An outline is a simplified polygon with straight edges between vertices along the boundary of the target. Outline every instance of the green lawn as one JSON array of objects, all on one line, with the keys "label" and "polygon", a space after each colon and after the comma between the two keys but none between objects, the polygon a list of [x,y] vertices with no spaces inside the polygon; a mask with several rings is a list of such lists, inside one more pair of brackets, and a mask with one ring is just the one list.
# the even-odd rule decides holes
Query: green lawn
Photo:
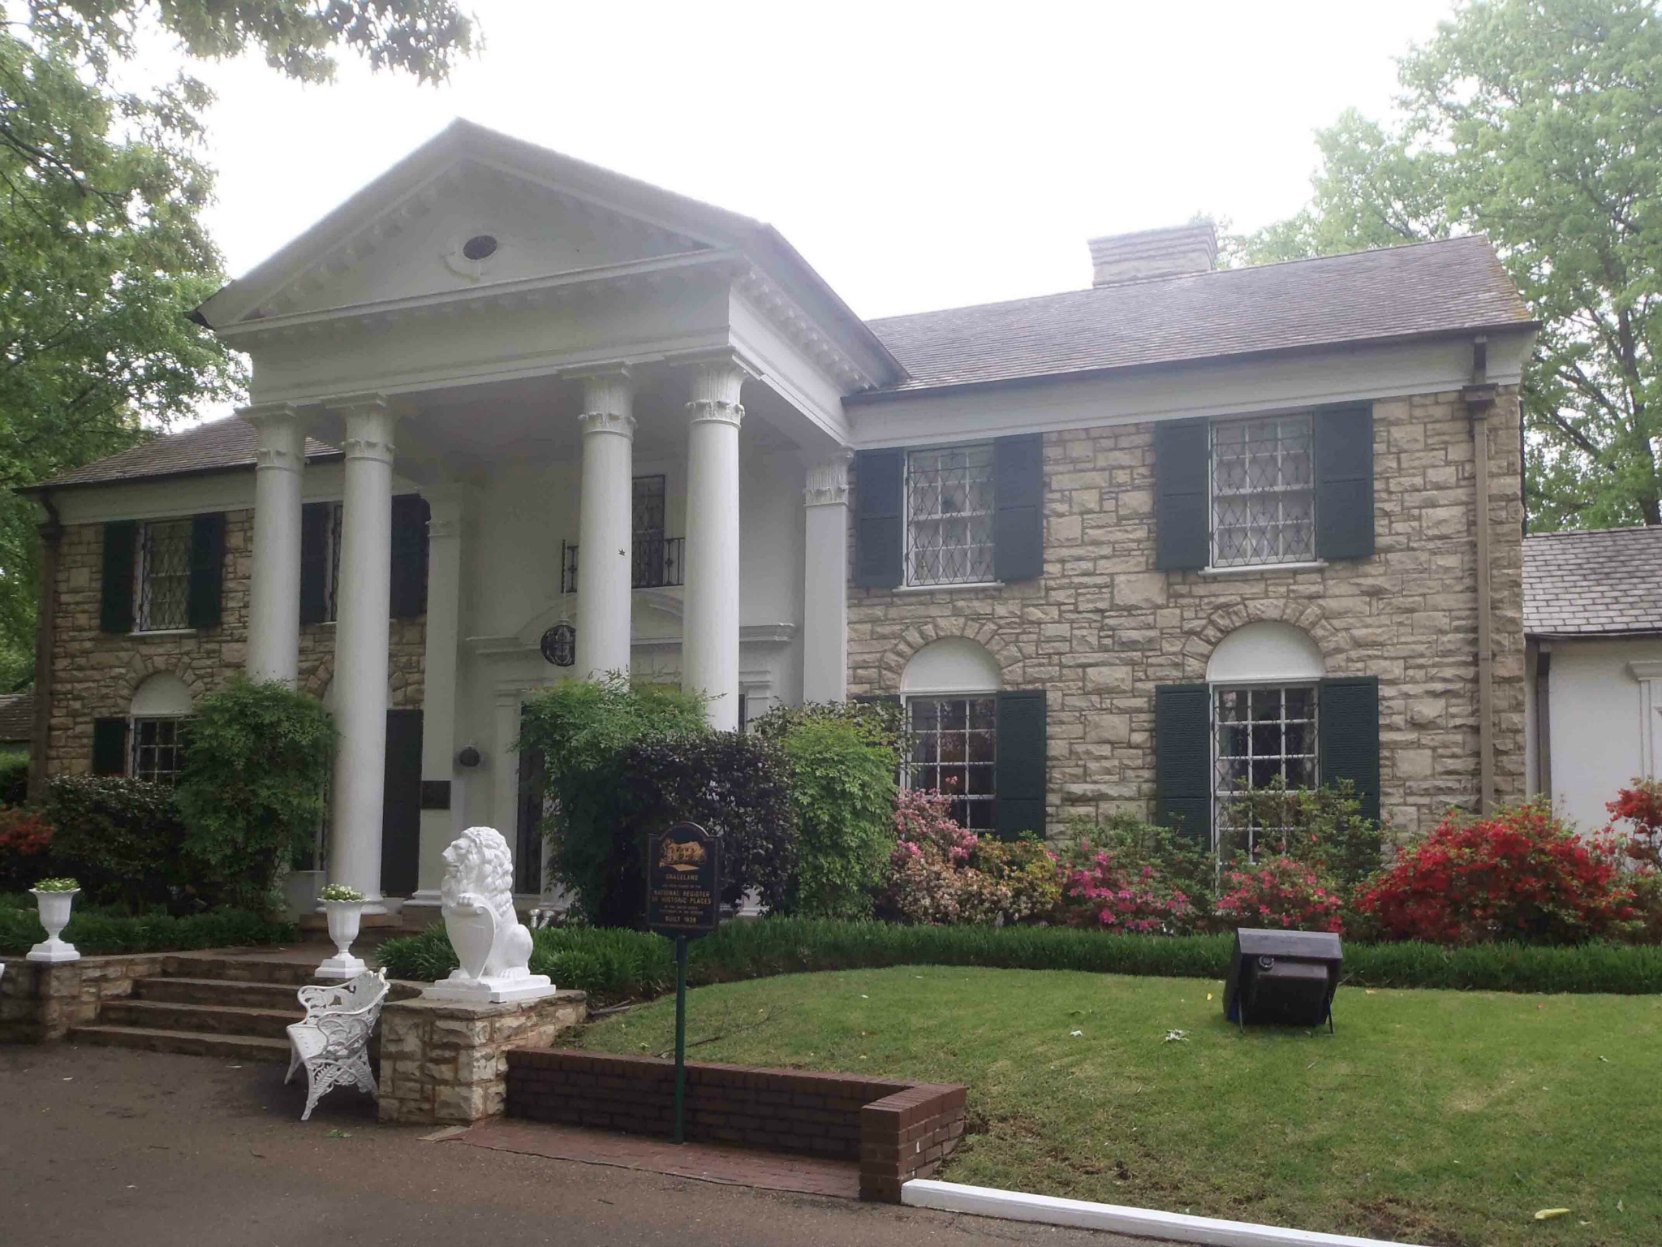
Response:
[{"label": "green lawn", "polygon": [[[1662,997],[1508,994],[1342,989],[1336,1005],[1337,1033],[1239,1031],[1221,1018],[1221,984],[1199,980],[949,967],[902,968],[788,976],[702,988],[688,994],[691,1058],[967,1082],[972,1131],[941,1176],[954,1181],[1322,1230],[1470,1247],[1526,1243],[1656,1247],[1662,1230]],[[606,1051],[667,1054],[673,1042],[673,1000],[666,998],[590,1026],[581,1042]],[[1569,1207],[1569,1216],[1536,1223],[1536,1209]]]}]

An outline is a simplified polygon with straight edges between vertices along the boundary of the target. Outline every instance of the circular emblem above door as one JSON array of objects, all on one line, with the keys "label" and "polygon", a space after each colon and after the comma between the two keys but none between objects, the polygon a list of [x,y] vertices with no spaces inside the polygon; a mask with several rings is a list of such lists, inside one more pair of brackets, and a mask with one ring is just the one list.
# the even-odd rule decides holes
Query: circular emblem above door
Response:
[{"label": "circular emblem above door", "polygon": [[561,667],[569,667],[575,662],[575,628],[570,622],[562,621],[546,629],[540,640],[540,652],[548,663]]}]

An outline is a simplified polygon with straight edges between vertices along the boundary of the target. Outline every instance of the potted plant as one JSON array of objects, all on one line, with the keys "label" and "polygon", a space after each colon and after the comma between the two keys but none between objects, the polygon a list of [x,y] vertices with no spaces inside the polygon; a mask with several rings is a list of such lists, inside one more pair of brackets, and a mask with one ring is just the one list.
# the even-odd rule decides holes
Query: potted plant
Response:
[{"label": "potted plant", "polygon": [[79,959],[80,955],[73,945],[62,940],[60,935],[70,918],[74,897],[81,889],[74,878],[49,878],[38,881],[31,891],[36,899],[39,919],[48,936],[46,940],[33,946],[27,954],[27,960],[51,963],[69,962]]},{"label": "potted plant", "polygon": [[350,979],[367,969],[366,962],[350,953],[350,946],[359,934],[362,914],[367,902],[363,892],[349,886],[337,883],[325,885],[318,895],[326,913],[329,937],[336,946],[336,954],[325,959],[316,969],[316,977],[328,979]]}]

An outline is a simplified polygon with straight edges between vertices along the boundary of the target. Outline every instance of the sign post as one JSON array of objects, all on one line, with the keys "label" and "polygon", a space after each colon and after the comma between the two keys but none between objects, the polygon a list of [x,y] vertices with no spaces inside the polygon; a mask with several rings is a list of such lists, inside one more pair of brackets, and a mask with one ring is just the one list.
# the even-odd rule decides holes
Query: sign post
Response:
[{"label": "sign post", "polygon": [[686,974],[689,940],[714,931],[719,923],[720,885],[719,840],[697,824],[684,821],[651,838],[647,862],[647,926],[652,932],[675,939],[676,989],[674,1112],[674,1143],[684,1143],[685,1032]]}]

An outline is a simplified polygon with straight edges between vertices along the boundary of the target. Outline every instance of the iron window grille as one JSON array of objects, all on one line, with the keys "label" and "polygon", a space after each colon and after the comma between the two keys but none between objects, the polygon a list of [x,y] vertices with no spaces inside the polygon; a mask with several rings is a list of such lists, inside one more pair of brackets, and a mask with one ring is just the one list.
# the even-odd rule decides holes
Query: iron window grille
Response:
[{"label": "iron window grille", "polygon": [[184,629],[189,627],[189,589],[193,524],[190,519],[146,522],[141,528],[136,565],[136,631],[156,631]]},{"label": "iron window grille", "polygon": [[906,582],[912,585],[968,584],[994,581],[994,450],[990,444],[912,450],[906,457]]},{"label": "iron window grille", "polygon": [[996,796],[995,776],[997,719],[996,696],[911,696],[906,701],[909,751],[906,779],[910,789],[937,792],[950,798],[952,816],[964,828],[979,831],[993,830]]},{"label": "iron window grille", "polygon": [[666,582],[666,479],[662,474],[632,478],[632,588],[662,587]]},{"label": "iron window grille", "polygon": [[1317,691],[1312,685],[1221,687],[1213,691],[1215,785],[1214,794],[1214,844],[1220,855],[1237,848],[1254,857],[1260,836],[1288,829],[1256,825],[1249,805],[1240,800],[1243,794],[1272,788],[1279,784],[1292,791],[1318,787]]},{"label": "iron window grille", "polygon": [[170,717],[134,718],[131,727],[131,748],[130,773],[132,777],[168,787],[175,786],[182,768],[184,747],[183,736],[184,719]]},{"label": "iron window grille", "polygon": [[1219,567],[1309,561],[1315,558],[1313,428],[1310,414],[1217,422],[1211,428],[1212,565]]}]

